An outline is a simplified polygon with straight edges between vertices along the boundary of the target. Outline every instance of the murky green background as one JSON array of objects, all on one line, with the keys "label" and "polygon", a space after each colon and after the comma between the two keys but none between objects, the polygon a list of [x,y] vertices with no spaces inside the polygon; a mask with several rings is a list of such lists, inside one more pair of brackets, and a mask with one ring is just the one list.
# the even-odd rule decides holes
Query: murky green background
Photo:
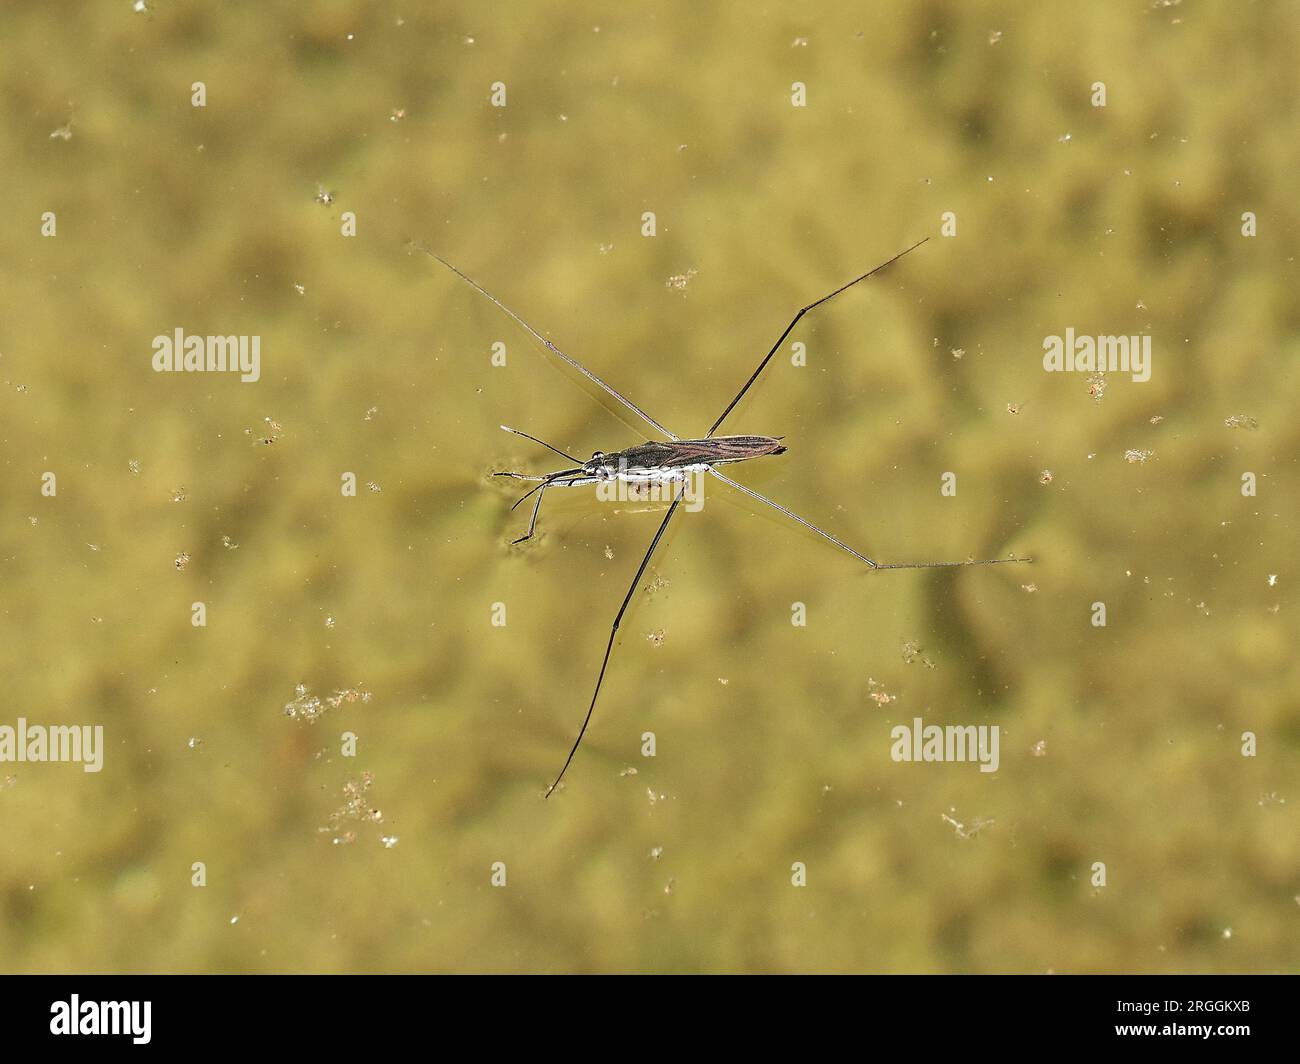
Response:
[{"label": "murky green background", "polygon": [[[0,764],[0,969],[12,971],[1295,971],[1300,953],[1300,679],[1296,666],[1297,314],[1298,16],[1291,5],[1194,3],[805,5],[344,3],[241,5],[119,2],[6,7],[0,89],[0,677],[0,722],[99,723],[106,729],[106,766]],[[820,540],[710,483],[703,511],[677,519],[626,621],[593,725],[561,792],[542,802],[583,715],[610,622],[663,507],[552,492],[535,542],[511,549],[528,516],[491,470],[556,468],[554,456],[496,428],[510,423],[584,455],[646,437],[470,288],[403,242],[427,241],[680,434],[704,431],[799,307],[927,234],[937,238],[893,270],[805,319],[806,367],[791,366],[788,345],[726,428],[786,436],[790,450],[735,475],[885,561],[1033,553],[1032,567],[871,574]],[[1042,340],[1065,330],[1153,335],[1151,382],[1043,372]],[[174,330],[262,337],[262,381],[152,372],[151,339]],[[1001,769],[891,761],[889,728],[912,719],[1001,726]],[[310,724],[284,716],[299,683],[313,695],[363,691]],[[942,211],[956,212],[957,236],[939,239]]]}]

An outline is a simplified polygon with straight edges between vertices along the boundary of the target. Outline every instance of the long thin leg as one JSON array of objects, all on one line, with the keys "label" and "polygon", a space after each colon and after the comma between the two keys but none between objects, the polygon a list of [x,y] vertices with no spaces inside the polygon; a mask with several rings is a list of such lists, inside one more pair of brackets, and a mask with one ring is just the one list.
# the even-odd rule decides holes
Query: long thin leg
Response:
[{"label": "long thin leg", "polygon": [[577,737],[561,771],[546,793],[547,799],[559,784],[573,759],[590,722],[620,624],[638,585],[667,527],[683,497],[683,490],[679,489],[641,563],[613,622],[609,639],[589,708]]},{"label": "long thin leg", "polygon": [[706,434],[706,438],[711,437],[728,415],[759,377],[786,338],[806,313],[866,279],[880,272],[929,240],[928,236],[885,262],[803,308],[798,312],[739,392],[713,424]]},{"label": "long thin leg", "polygon": [[709,469],[714,476],[746,495],[773,508],[832,543],[875,570],[955,567],[971,565],[985,565],[1033,561],[1028,558],[1016,558],[973,560],[954,562],[879,563],[858,552],[841,541],[778,503],[727,477],[715,469]]},{"label": "long thin leg", "polygon": [[552,342],[475,281],[449,262],[425,246],[411,240],[409,244],[442,264],[483,295],[550,350],[555,355],[574,368],[669,439],[676,440],[680,438],[662,425],[629,399],[617,391],[576,360],[563,352]]},{"label": "long thin leg", "polygon": [[552,483],[545,483],[529,492],[529,495],[536,491],[536,500],[527,532],[522,536],[512,541],[512,546],[533,538],[542,499],[546,490]]},{"label": "long thin leg", "polygon": [[546,493],[546,489],[550,488],[551,484],[545,484],[533,489],[537,494],[537,502],[533,502],[533,518],[528,523],[528,530],[516,540],[511,540],[511,545],[520,544],[526,540],[533,539],[533,529],[537,529],[537,511],[542,509],[542,498]]},{"label": "long thin leg", "polygon": [[524,535],[512,541],[512,545],[528,540],[533,536],[544,491],[550,487],[568,487],[581,486],[597,482],[599,478],[586,475],[584,470],[579,469],[544,475],[531,475],[512,472],[499,472],[492,475],[522,480],[542,482],[517,499],[511,508],[511,512],[536,493],[537,497],[528,530]]}]

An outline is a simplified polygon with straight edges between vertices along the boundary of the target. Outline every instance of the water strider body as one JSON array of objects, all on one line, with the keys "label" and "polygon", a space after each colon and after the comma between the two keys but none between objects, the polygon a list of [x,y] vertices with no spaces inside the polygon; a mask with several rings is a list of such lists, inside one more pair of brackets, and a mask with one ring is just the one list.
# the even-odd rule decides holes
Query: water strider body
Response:
[{"label": "water strider body", "polygon": [[635,482],[681,480],[685,473],[701,472],[718,465],[786,453],[780,437],[738,435],[666,442],[651,441],[610,454],[597,454],[585,467],[602,479],[619,479]]},{"label": "water strider body", "polygon": [[756,501],[773,508],[875,570],[937,568],[1028,561],[1016,557],[949,562],[881,563],[866,556],[792,511],[721,473],[718,466],[786,452],[779,436],[714,436],[717,429],[763,372],[783,342],[807,312],[881,271],[926,242],[927,237],[862,275],[799,310],[742,387],[702,438],[682,439],[559,348],[462,271],[422,245],[416,247],[451,270],[496,305],[555,354],[660,433],[665,439],[643,443],[615,452],[596,452],[589,461],[581,460],[529,434],[501,425],[504,430],[529,439],[574,463],[572,467],[543,475],[504,471],[493,475],[538,483],[514,504],[513,509],[535,494],[536,498],[528,530],[513,543],[520,543],[533,537],[543,496],[551,487],[574,487],[618,479],[634,483],[681,482],[615,616],[589,708],[564,766],[545,794],[548,798],[563,778],[590,723],[619,627],[637,586],[683,498],[687,474],[706,472]]},{"label": "water strider body", "polygon": [[[517,544],[533,537],[544,491],[552,487],[575,487],[617,480],[637,484],[661,484],[684,481],[688,475],[712,470],[719,465],[786,453],[779,437],[744,435],[661,442],[651,441],[616,452],[606,453],[596,452],[590,460],[573,468],[539,476],[502,471],[493,475],[541,482],[517,501],[512,510],[533,495],[537,496],[528,530],[511,543]],[[505,431],[523,436],[575,461],[572,457],[529,435],[501,425]]]}]

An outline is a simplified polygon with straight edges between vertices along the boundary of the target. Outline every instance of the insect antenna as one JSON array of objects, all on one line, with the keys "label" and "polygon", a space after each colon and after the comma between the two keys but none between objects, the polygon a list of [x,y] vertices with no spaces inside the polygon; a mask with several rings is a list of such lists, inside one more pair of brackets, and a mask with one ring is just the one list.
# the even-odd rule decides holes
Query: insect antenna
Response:
[{"label": "insect antenna", "polygon": [[412,240],[408,244],[442,264],[483,295],[545,346],[555,355],[577,370],[629,410],[641,418],[669,439],[678,440],[678,436],[667,429],[629,399],[617,391],[575,359],[561,351],[556,345],[479,284],[452,264],[422,244]]},{"label": "insect antenna", "polygon": [[551,445],[540,439],[529,434],[502,424],[500,428],[509,433],[515,434],[528,439],[575,463],[582,464],[582,460],[575,457]]},{"label": "insect antenna", "polygon": [[799,310],[793,319],[734,398],[706,433],[706,438],[711,437],[728,415],[759,377],[786,338],[805,314],[843,292],[883,270],[928,241],[926,237],[864,274]]},{"label": "insect antenna", "polygon": [[621,621],[648,565],[683,497],[684,486],[678,490],[636,573],[613,623],[607,646],[588,711],[572,748],[559,774],[546,792],[547,799],[561,781],[582,741],[592,716]]}]

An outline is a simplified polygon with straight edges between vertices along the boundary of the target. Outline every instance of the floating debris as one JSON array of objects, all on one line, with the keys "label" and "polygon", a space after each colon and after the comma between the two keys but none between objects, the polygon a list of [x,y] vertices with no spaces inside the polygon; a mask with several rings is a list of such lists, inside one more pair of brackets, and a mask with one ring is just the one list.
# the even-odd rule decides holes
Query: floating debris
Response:
[{"label": "floating debris", "polygon": [[668,586],[670,581],[657,573],[651,580],[647,582],[644,593],[649,597],[653,596]]},{"label": "floating debris", "polygon": [[222,535],[221,540],[223,547],[232,551],[239,549],[239,545],[233,542],[228,535]]},{"label": "floating debris", "polygon": [[403,120],[407,117],[407,110],[404,108],[398,108],[391,111],[389,115],[390,122],[399,122]]},{"label": "floating debris", "polygon": [[295,689],[295,698],[284,706],[284,714],[291,719],[314,721],[328,711],[337,708],[343,704],[369,703],[373,697],[371,692],[354,689],[337,690],[331,695],[324,698],[311,694],[305,684],[299,684]]},{"label": "floating debris", "polygon": [[182,551],[176,557],[174,563],[175,567],[178,572],[183,572],[188,566],[191,560],[191,556],[188,552]]},{"label": "floating debris", "polygon": [[672,288],[678,290],[684,290],[691,279],[697,274],[697,270],[690,268],[684,273],[671,276],[665,283],[665,287]]},{"label": "floating debris", "polygon": [[666,634],[664,630],[661,629],[647,633],[647,638],[651,645],[657,648],[662,646],[666,638]]},{"label": "floating debris", "polygon": [[965,839],[972,838],[981,831],[995,822],[993,818],[975,818],[968,827],[948,814],[941,814],[941,819],[953,827],[957,837]]},{"label": "floating debris", "polygon": [[1231,429],[1238,429],[1256,430],[1260,427],[1257,419],[1251,416],[1242,414],[1243,415],[1234,415],[1225,419],[1224,425]]},{"label": "floating debris", "polygon": [[924,667],[932,669],[936,667],[934,663],[921,654],[922,648],[919,643],[913,640],[909,640],[902,645],[902,658],[907,665],[919,661]]},{"label": "floating debris", "polygon": [[1015,403],[1007,403],[1006,409],[1009,414],[1017,415],[1021,412],[1022,408],[1021,404]]},{"label": "floating debris", "polygon": [[1164,420],[1164,417],[1160,415],[1154,415],[1149,420],[1149,424],[1156,425],[1160,423]]},{"label": "floating debris", "polygon": [[1040,483],[1046,485],[1052,483],[1054,479],[1054,474],[1052,470],[1048,469],[1044,469],[1039,475],[1038,479]]},{"label": "floating debris", "polygon": [[187,497],[187,491],[183,486],[173,491],[170,501],[174,503],[180,503],[186,501]]},{"label": "floating debris", "polygon": [[883,690],[883,685],[872,678],[868,676],[868,697],[881,706],[887,705],[896,700],[896,696],[891,695]]},{"label": "floating debris", "polygon": [[244,434],[252,438],[253,445],[270,445],[277,441],[283,434],[282,425],[270,416],[263,418],[267,428],[267,435],[260,435],[258,429],[244,428]]},{"label": "floating debris", "polygon": [[1031,752],[1034,757],[1042,757],[1046,756],[1047,750],[1046,740],[1040,739],[1031,747]]},{"label": "floating debris", "polygon": [[139,475],[141,471],[141,463],[139,459],[133,458],[128,461],[128,468],[132,475]]},{"label": "floating debris", "polygon": [[334,193],[330,191],[325,190],[322,186],[318,186],[318,193],[314,198],[315,202],[319,203],[325,206],[331,205],[334,201]]},{"label": "floating debris", "polygon": [[343,803],[329,816],[329,826],[319,830],[334,833],[332,841],[335,845],[350,844],[356,840],[356,832],[345,826],[351,822],[361,822],[379,824],[383,822],[383,814],[379,809],[372,807],[369,796],[374,780],[373,774],[366,770],[356,779],[348,779],[343,786]]},{"label": "floating debris", "polygon": [[1150,460],[1155,455],[1151,450],[1143,449],[1128,449],[1124,455],[1124,459],[1131,464],[1142,464]]},{"label": "floating debris", "polygon": [[1090,396],[1097,402],[1100,402],[1104,396],[1106,385],[1106,380],[1104,374],[1097,373],[1089,376],[1084,382],[1088,384]]}]

